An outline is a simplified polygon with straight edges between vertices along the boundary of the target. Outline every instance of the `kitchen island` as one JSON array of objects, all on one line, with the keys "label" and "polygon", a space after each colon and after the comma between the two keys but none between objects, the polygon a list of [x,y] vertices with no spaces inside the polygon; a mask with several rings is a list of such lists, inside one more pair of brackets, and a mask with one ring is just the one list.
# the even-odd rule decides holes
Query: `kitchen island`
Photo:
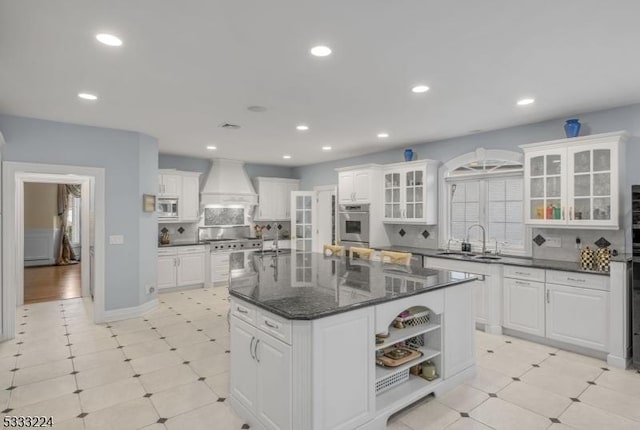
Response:
[{"label": "kitchen island", "polygon": [[[409,266],[402,266],[295,251],[288,255],[254,255],[253,266],[231,276],[231,354],[230,403],[235,412],[255,429],[307,430],[384,429],[390,415],[429,394],[440,395],[475,375],[473,298],[472,285],[476,278],[471,274]],[[394,345],[400,345],[416,351],[414,360],[392,367],[375,365],[380,355]],[[417,366],[428,361],[435,366],[436,375],[416,375]],[[404,321],[401,325],[395,320],[401,313]],[[387,336],[376,343],[376,334]]]}]

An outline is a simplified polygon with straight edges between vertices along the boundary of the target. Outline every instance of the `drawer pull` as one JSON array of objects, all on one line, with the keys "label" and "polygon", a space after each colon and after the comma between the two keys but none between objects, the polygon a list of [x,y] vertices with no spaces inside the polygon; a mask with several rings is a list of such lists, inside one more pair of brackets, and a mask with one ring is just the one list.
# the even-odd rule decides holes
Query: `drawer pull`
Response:
[{"label": "drawer pull", "polygon": [[264,320],[265,324],[265,325],[271,328],[278,329],[279,327],[278,325],[270,323],[270,321],[266,320],[265,321]]},{"label": "drawer pull", "polygon": [[253,351],[253,344],[255,340],[255,338],[253,335],[250,344],[250,353],[251,357],[255,360],[255,357]]},{"label": "drawer pull", "polygon": [[586,280],[584,279],[578,279],[570,277],[567,277],[567,280],[577,282],[586,282]]},{"label": "drawer pull", "polygon": [[517,272],[514,272],[518,275],[528,276],[532,275],[528,272],[515,271]]},{"label": "drawer pull", "polygon": [[237,307],[237,311],[243,314],[248,314],[248,310],[244,309],[240,307]]},{"label": "drawer pull", "polygon": [[528,282],[527,282],[516,280],[515,283],[519,285],[528,285],[526,286],[532,285]]}]

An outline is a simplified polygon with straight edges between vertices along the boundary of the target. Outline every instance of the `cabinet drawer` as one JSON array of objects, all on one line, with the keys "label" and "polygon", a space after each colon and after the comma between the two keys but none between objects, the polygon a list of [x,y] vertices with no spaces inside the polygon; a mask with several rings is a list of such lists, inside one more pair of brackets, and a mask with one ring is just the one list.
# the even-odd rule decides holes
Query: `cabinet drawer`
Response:
[{"label": "cabinet drawer", "polygon": [[257,325],[259,329],[281,341],[291,345],[292,330],[291,323],[292,322],[283,318],[268,312],[258,309],[257,312]]},{"label": "cabinet drawer", "polygon": [[546,281],[545,280],[545,270],[543,269],[505,265],[503,273],[504,277],[542,282]]},{"label": "cabinet drawer", "polygon": [[232,299],[231,306],[231,314],[248,323],[255,326],[256,324],[256,319],[257,311],[254,305],[235,299]]},{"label": "cabinet drawer", "polygon": [[204,253],[205,251],[205,247],[203,246],[184,246],[186,247],[181,247],[177,250],[179,255],[189,254],[200,253]]},{"label": "cabinet drawer", "polygon": [[159,248],[158,251],[158,256],[173,256],[177,255],[177,249],[175,248]]},{"label": "cabinet drawer", "polygon": [[609,291],[609,277],[604,275],[597,275],[573,272],[567,272],[552,270],[546,270],[546,282],[555,284],[572,286],[598,290]]}]

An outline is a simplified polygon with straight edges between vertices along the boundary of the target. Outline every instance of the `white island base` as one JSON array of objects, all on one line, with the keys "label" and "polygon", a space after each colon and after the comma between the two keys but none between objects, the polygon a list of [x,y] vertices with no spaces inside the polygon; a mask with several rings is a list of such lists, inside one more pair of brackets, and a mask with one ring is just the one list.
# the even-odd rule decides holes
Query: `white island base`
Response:
[{"label": "white island base", "polygon": [[[466,282],[387,302],[312,320],[289,320],[266,311],[258,305],[233,297],[231,312],[231,358],[230,403],[234,411],[254,429],[302,430],[385,429],[389,416],[431,393],[438,396],[475,376],[474,324],[472,283]],[[391,369],[375,365],[376,350],[407,339],[422,341],[423,356],[407,364]],[[430,318],[426,323],[401,329],[389,328],[395,317],[405,310],[416,307],[429,309]],[[431,381],[409,374],[409,368],[428,359],[436,365],[438,378]],[[375,334],[389,331],[390,335],[383,345],[375,345]]]}]

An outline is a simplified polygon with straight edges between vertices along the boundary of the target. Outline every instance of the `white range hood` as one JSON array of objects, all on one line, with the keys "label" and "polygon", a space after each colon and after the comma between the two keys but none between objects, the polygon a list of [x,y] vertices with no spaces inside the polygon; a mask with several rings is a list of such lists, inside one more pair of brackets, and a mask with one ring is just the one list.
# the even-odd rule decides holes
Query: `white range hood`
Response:
[{"label": "white range hood", "polygon": [[211,169],[205,185],[201,193],[201,204],[203,207],[210,206],[244,206],[248,207],[257,205],[257,195],[247,174],[244,168],[244,162],[235,160],[217,159],[213,159]]}]

